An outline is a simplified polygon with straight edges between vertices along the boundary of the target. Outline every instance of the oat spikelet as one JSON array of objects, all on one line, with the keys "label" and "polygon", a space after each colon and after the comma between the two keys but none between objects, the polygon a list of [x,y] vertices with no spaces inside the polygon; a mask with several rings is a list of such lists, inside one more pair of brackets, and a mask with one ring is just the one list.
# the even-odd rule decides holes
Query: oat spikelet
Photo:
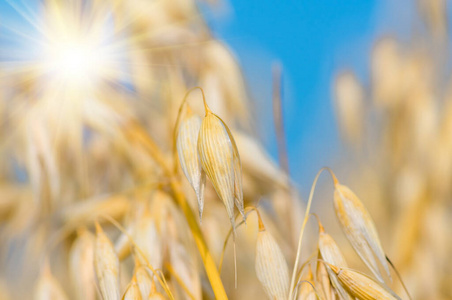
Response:
[{"label": "oat spikelet", "polygon": [[[136,281],[137,281],[140,292],[143,299],[147,299],[151,292],[151,291],[155,290],[155,285],[149,274],[146,270],[144,266],[138,266],[136,265],[137,268],[135,273]],[[137,259],[135,263],[139,263]]]},{"label": "oat spikelet", "polygon": [[75,299],[92,300],[96,299],[95,277],[93,264],[94,258],[94,246],[95,240],[94,235],[84,228],[78,232],[78,236],[71,248],[69,256],[70,258],[70,272],[75,292]]},{"label": "oat spikelet", "polygon": [[322,225],[319,223],[319,249],[324,261],[337,266],[342,267],[347,267],[347,264],[343,255],[339,247],[330,235],[326,233]]},{"label": "oat spikelet", "polygon": [[337,113],[339,119],[341,130],[347,140],[357,145],[361,141],[362,137],[364,121],[363,123],[364,108],[363,105],[364,92],[362,87],[355,75],[350,72],[345,72],[336,77],[335,92],[335,102]]},{"label": "oat spikelet", "polygon": [[237,208],[240,212],[246,224],[246,218],[244,210],[243,192],[242,181],[242,169],[241,160],[239,155],[238,148],[232,134],[226,124],[219,118],[226,130],[228,134],[232,144],[233,153],[234,167],[234,193],[235,203]]},{"label": "oat spikelet", "polygon": [[348,269],[344,269],[333,265],[329,265],[329,266],[335,274],[342,285],[350,294],[352,296],[360,300],[367,300],[388,299],[386,300],[396,299],[400,300],[401,298],[397,296],[394,292],[387,287],[375,281],[369,277],[365,275],[355,271]]},{"label": "oat spikelet", "polygon": [[166,299],[161,293],[157,292],[153,293],[153,294],[149,296],[148,300],[166,300]]},{"label": "oat spikelet", "polygon": [[[338,246],[334,240],[330,235],[326,233],[322,225],[319,220],[319,250],[321,255],[321,259],[330,264],[341,267],[348,267],[344,257]],[[350,299],[347,293],[339,283],[336,276],[335,277],[330,268],[326,267],[327,270],[334,288],[335,288],[342,299]]]},{"label": "oat spikelet", "polygon": [[328,300],[336,300],[336,295],[334,289],[334,288],[331,284],[329,275],[326,267],[325,264],[319,261],[317,264],[316,277],[316,284],[319,288],[320,293],[322,293],[322,295],[323,299]]},{"label": "oat spikelet", "polygon": [[314,289],[313,274],[311,268],[309,264],[308,272],[299,283],[298,285],[301,285],[299,295],[298,293],[297,299],[302,300],[317,300],[317,298],[316,293]]},{"label": "oat spikelet", "polygon": [[123,300],[140,300],[142,299],[141,292],[139,288],[139,286],[137,282],[136,276],[134,275],[123,297]]},{"label": "oat spikelet", "polygon": [[[141,263],[142,264],[150,263],[152,267],[156,269],[161,268],[162,264],[162,244],[160,236],[156,225],[149,208],[145,208],[144,213],[137,219],[136,226],[133,232],[133,239],[141,251],[137,252],[137,256]],[[144,255],[145,259],[141,256]]]},{"label": "oat spikelet", "polygon": [[59,283],[56,279],[51,273],[50,268],[47,262],[46,262],[43,269],[42,273],[36,285],[34,296],[34,300],[66,300],[68,299],[64,292],[64,291]]},{"label": "oat spikelet", "polygon": [[255,267],[257,276],[263,286],[266,293],[270,299],[285,300],[288,298],[289,284],[289,275],[287,263],[277,243],[273,237],[265,228],[259,215],[259,230],[257,239]]},{"label": "oat spikelet", "polygon": [[377,232],[375,225],[370,215],[362,203],[358,198],[348,187],[341,185],[335,179],[334,205],[336,215],[346,236],[359,256],[378,279],[379,281],[384,282],[383,278],[376,262],[375,255],[390,278],[390,272]]},{"label": "oat spikelet", "polygon": [[116,253],[121,261],[131,254],[132,246],[131,237],[140,250],[141,251],[136,251],[136,256],[142,265],[150,263],[153,268],[159,269],[162,265],[162,242],[157,228],[155,219],[151,212],[149,207],[145,206],[144,207],[140,207],[136,214],[132,223],[127,227],[127,234],[125,233],[121,234],[117,240],[115,246]]},{"label": "oat spikelet", "polygon": [[234,210],[234,202],[245,220],[245,216],[243,206],[243,198],[241,180],[241,167],[239,155],[233,138],[229,130],[222,120],[214,114],[206,106],[206,115],[202,123],[198,139],[198,152],[202,167],[211,181],[218,195],[225,205],[230,220],[235,232]]},{"label": "oat spikelet", "polygon": [[204,205],[204,201],[205,173],[199,161],[197,147],[198,137],[202,121],[200,117],[193,114],[189,108],[187,108],[187,112],[184,120],[182,121],[177,138],[177,150],[181,167],[185,175],[196,194],[198,201],[199,217],[202,221],[202,214]]},{"label": "oat spikelet", "polygon": [[96,235],[94,259],[94,264],[99,287],[101,294],[104,300],[113,300],[120,299],[119,286],[119,260],[112,244],[108,237],[107,237],[98,223],[96,223]]},{"label": "oat spikelet", "polygon": [[397,103],[401,82],[401,59],[398,47],[396,41],[390,38],[385,38],[377,42],[372,52],[371,61],[371,72],[373,92],[373,99],[377,108],[385,108],[392,107]]}]

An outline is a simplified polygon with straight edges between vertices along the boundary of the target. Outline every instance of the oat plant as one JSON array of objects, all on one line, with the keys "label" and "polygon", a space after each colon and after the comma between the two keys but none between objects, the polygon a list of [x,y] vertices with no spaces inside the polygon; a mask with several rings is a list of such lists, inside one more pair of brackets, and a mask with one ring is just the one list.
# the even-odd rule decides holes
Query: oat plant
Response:
[{"label": "oat plant", "polygon": [[[372,54],[370,87],[364,86],[350,70],[338,74],[333,90],[339,128],[352,156],[334,165],[335,172],[325,167],[315,176],[307,202],[302,200],[290,175],[282,116],[281,68],[275,68],[274,94],[275,124],[278,134],[279,163],[272,160],[253,131],[252,111],[240,67],[227,46],[214,38],[197,8],[197,2],[190,0],[42,1],[38,7],[20,11],[36,30],[32,32],[11,28],[27,49],[5,48],[6,58],[0,65],[0,150],[3,158],[0,164],[0,299],[261,299],[411,299],[446,299],[452,294],[448,280],[450,238],[445,228],[449,228],[452,164],[452,108],[448,89],[441,93],[441,64],[449,55],[448,51],[437,53],[429,49],[404,48],[397,40],[386,38],[377,43]],[[425,36],[441,49],[447,49],[447,21],[443,1],[419,1],[419,12],[426,25]],[[367,121],[379,119],[381,133],[369,132]],[[316,187],[320,175],[327,170],[333,179]],[[353,176],[344,175],[343,167],[357,171]],[[374,149],[376,156],[363,154],[363,149]],[[320,188],[323,199],[313,198]]]}]

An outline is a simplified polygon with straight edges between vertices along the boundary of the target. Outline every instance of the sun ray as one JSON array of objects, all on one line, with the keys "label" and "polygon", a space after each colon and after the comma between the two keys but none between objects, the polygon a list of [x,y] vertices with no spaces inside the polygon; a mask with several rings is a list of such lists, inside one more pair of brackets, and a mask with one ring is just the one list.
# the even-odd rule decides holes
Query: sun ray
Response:
[{"label": "sun ray", "polygon": [[42,34],[42,27],[39,23],[39,18],[38,20],[37,15],[34,15],[30,12],[32,11],[28,5],[21,1],[20,3],[22,4],[24,8],[26,8],[28,12],[31,15],[27,15],[24,9],[18,6],[16,1],[10,0],[6,0],[6,3],[18,13],[22,18],[24,20],[29,24],[33,26],[33,28],[41,32]]}]

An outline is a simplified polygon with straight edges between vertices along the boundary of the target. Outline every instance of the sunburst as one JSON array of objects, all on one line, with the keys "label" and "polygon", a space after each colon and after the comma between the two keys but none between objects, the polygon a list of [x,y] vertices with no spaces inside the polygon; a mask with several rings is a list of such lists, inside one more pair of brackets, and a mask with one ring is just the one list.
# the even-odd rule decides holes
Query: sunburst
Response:
[{"label": "sunburst", "polygon": [[[40,199],[45,192],[52,200],[59,196],[61,166],[65,160],[69,159],[78,164],[77,171],[79,179],[83,178],[83,155],[84,132],[88,126],[106,129],[115,125],[121,117],[118,112],[118,91],[130,89],[132,78],[129,68],[129,57],[132,45],[131,36],[124,27],[120,27],[113,3],[102,4],[98,1],[56,1],[50,0],[38,3],[39,9],[23,8],[15,7],[29,26],[9,26],[13,42],[9,47],[2,49],[1,72],[7,83],[3,84],[3,91],[8,94],[7,111],[9,124],[14,124],[10,136],[18,136],[26,154],[25,165],[33,187],[35,197]],[[43,186],[43,182],[52,182],[49,187]],[[30,11],[39,11],[32,15]]]}]

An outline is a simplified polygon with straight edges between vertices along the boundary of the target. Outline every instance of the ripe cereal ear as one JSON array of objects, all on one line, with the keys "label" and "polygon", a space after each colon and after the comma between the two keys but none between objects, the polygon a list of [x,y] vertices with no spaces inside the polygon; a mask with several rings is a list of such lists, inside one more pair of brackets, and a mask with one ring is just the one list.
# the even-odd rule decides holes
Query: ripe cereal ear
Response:
[{"label": "ripe cereal ear", "polygon": [[120,299],[119,284],[119,260],[114,249],[113,245],[100,226],[96,221],[95,225],[96,229],[96,235],[94,257],[94,265],[101,295],[106,300],[115,300]]},{"label": "ripe cereal ear", "polygon": [[230,130],[221,118],[217,116],[217,118],[221,121],[227,132],[231,142],[233,151],[234,167],[234,189],[235,203],[237,208],[241,214],[244,221],[246,224],[246,216],[244,210],[243,192],[242,183],[242,166],[240,157],[236,143]]},{"label": "ripe cereal ear", "polygon": [[156,289],[155,284],[154,282],[149,275],[149,274],[144,266],[140,264],[138,259],[135,259],[135,275],[141,295],[142,299],[147,299],[151,292],[152,291]]},{"label": "ripe cereal ear", "polygon": [[360,145],[363,138],[364,118],[364,90],[361,84],[352,72],[343,72],[337,76],[334,87],[335,95],[335,106],[341,131],[345,139],[356,146]]},{"label": "ripe cereal ear", "polygon": [[336,182],[334,194],[334,206],[336,215],[345,234],[354,249],[363,261],[377,278],[379,281],[384,282],[383,278],[376,262],[375,256],[384,268],[390,278],[390,271],[377,232],[375,225],[370,215],[362,203],[354,193],[347,187]]},{"label": "ripe cereal ear", "polygon": [[[325,265],[321,262],[319,261],[317,262],[316,273],[316,281],[315,285],[318,286],[319,291],[322,295],[322,299],[329,300],[335,300],[335,289],[333,285],[331,283],[329,275]],[[319,252],[318,256],[321,260],[321,256]]]},{"label": "ripe cereal ear", "polygon": [[34,295],[34,299],[39,300],[46,300],[50,298],[53,299],[64,300],[68,299],[63,289],[57,279],[52,275],[48,261],[46,260],[35,288]]},{"label": "ripe cereal ear", "polygon": [[142,298],[139,286],[137,280],[136,276],[134,275],[125,292],[122,298],[122,300],[142,300]]},{"label": "ripe cereal ear", "polygon": [[259,214],[258,213],[259,229],[256,246],[256,255],[255,264],[256,274],[266,293],[270,299],[284,300],[288,299],[289,289],[289,273],[287,263],[281,250],[277,243],[271,234],[266,230]]},{"label": "ripe cereal ear", "polygon": [[96,299],[95,275],[93,267],[94,257],[94,250],[95,238],[93,234],[83,227],[77,231],[77,237],[71,247],[69,254],[69,269],[75,293],[76,299],[81,299],[92,300]]},{"label": "ripe cereal ear", "polygon": [[235,231],[234,209],[235,193],[234,151],[232,143],[227,131],[221,120],[209,110],[206,110],[206,115],[202,123],[198,139],[198,151],[199,157],[202,167],[215,189],[219,197],[223,202],[234,230]]},{"label": "ripe cereal ear", "polygon": [[[324,261],[330,264],[337,266],[344,267],[348,267],[345,259],[339,247],[331,236],[327,233],[325,231],[322,225],[319,220],[319,249],[321,257]],[[343,288],[340,284],[337,278],[333,273],[331,269],[327,265],[325,266],[333,286],[342,299],[350,299],[349,295]]]},{"label": "ripe cereal ear", "polygon": [[200,117],[190,112],[192,111],[188,108],[185,116],[180,125],[177,137],[177,151],[180,164],[184,174],[197,195],[200,222],[202,220],[202,216],[204,204],[204,196],[205,178],[206,176],[199,160],[197,147],[199,132],[201,127],[202,121]]},{"label": "ripe cereal ear", "polygon": [[347,268],[342,268],[332,265],[328,264],[328,265],[337,277],[339,281],[342,285],[348,292],[351,296],[361,300],[370,300],[377,299],[400,300],[401,298],[395,294],[392,290],[383,283],[376,282],[368,276],[364,274],[352,270]]},{"label": "ripe cereal ear", "polygon": [[317,300],[317,293],[312,272],[311,265],[308,265],[308,271],[298,283],[296,287],[296,290],[300,289],[299,290],[298,294],[296,291],[296,299],[311,300]]}]

